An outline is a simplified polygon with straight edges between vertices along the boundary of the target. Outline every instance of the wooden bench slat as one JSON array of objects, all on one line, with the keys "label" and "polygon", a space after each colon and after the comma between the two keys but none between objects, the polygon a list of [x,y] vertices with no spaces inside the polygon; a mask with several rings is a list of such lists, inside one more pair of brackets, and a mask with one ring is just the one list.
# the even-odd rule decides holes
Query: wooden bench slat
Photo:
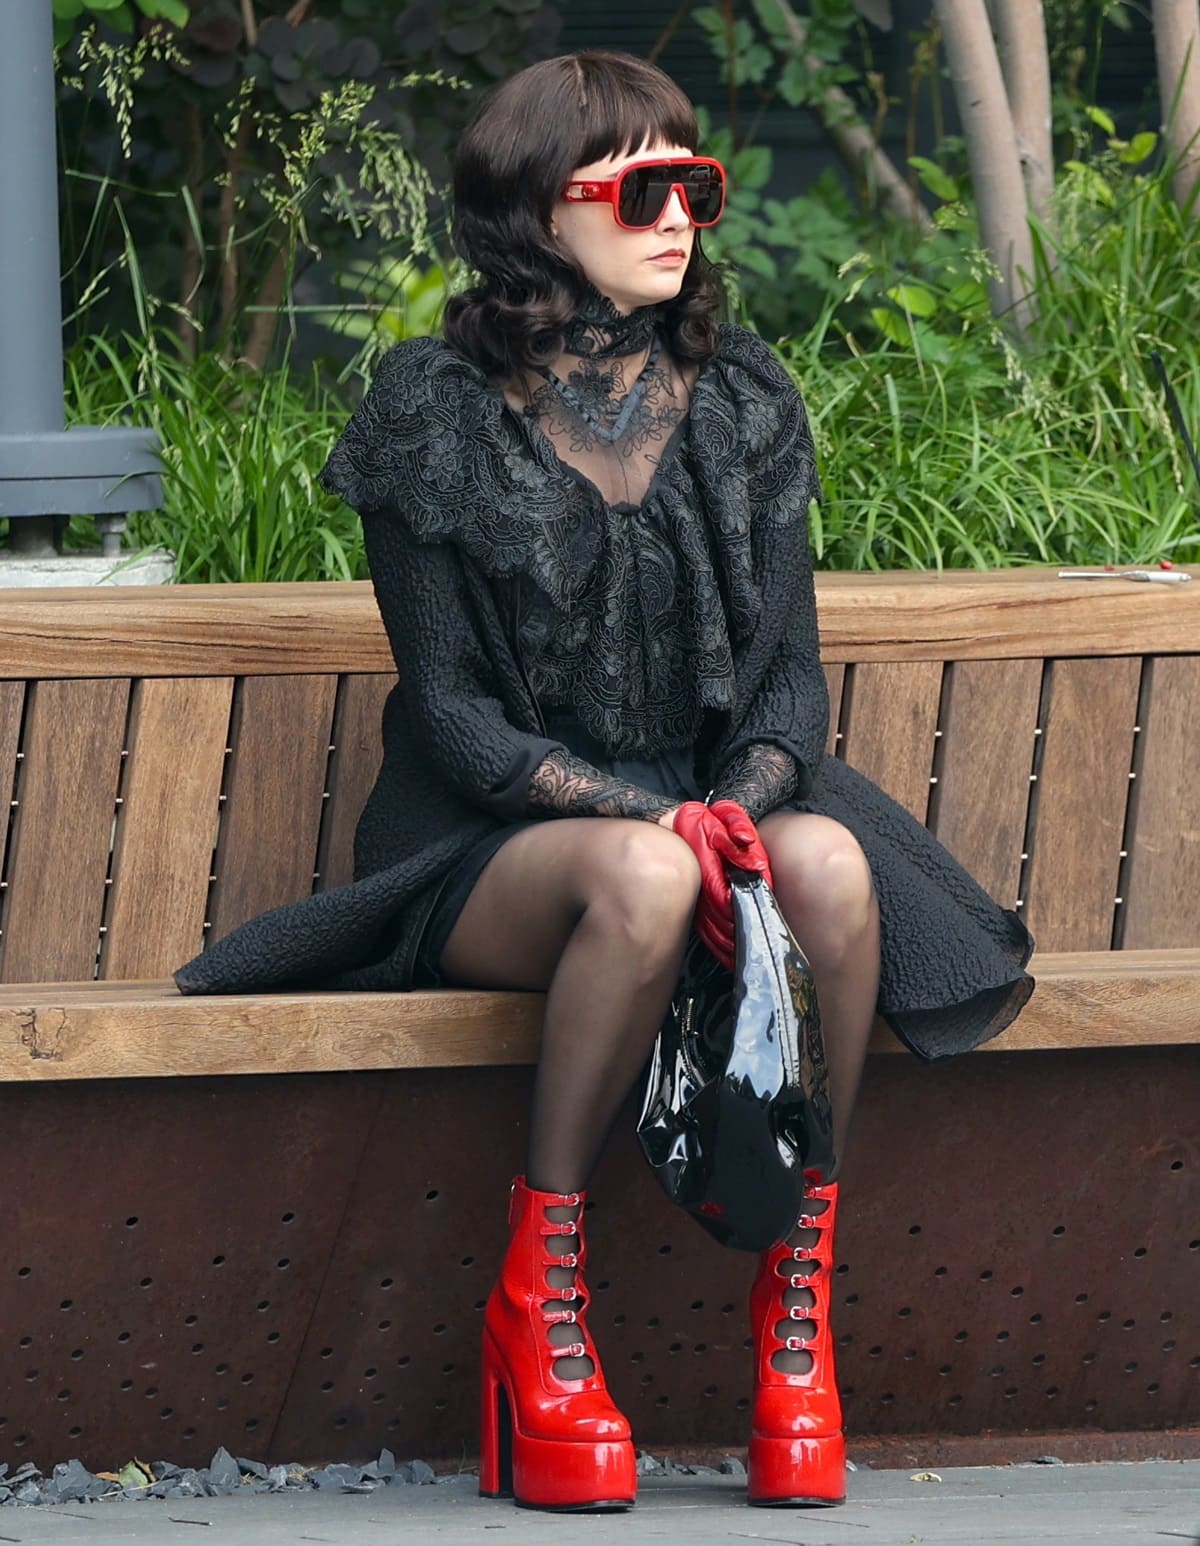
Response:
[{"label": "wooden bench slat", "polygon": [[319,879],[316,890],[329,890],[350,882],[353,877],[353,838],[357,822],[377,774],[382,755],[381,722],[384,703],[396,680],[395,676],[357,675],[344,678],[339,689],[333,728],[334,751],[329,766],[329,796],[318,857]]},{"label": "wooden bench slat", "polygon": [[[542,994],[444,990],[398,993],[289,994],[181,997],[169,982],[83,983],[46,987],[0,986],[0,1080],[182,1076],[520,1064],[536,1060],[543,1004]],[[1033,963],[1039,986],[1015,1024],[980,1050],[1008,1051],[1188,1044],[1196,1041],[1195,999],[1200,989],[1200,950],[1039,955]],[[870,1042],[872,1052],[898,1052],[904,1049],[880,1021]]]},{"label": "wooden bench slat", "polygon": [[829,699],[829,724],[826,745],[826,752],[831,755],[837,755],[840,727],[840,713],[846,667],[840,665],[825,665],[824,669]]},{"label": "wooden bench slat", "polygon": [[[14,786],[25,689],[24,683],[20,682],[0,683],[0,878],[3,874],[9,825],[10,803]],[[4,899],[0,893],[0,927],[3,927]]]},{"label": "wooden bench slat", "polygon": [[236,698],[229,767],[215,861],[215,878],[210,899],[211,929],[218,938],[260,912],[312,893],[337,680],[335,676],[247,677]]},{"label": "wooden bench slat", "polygon": [[1040,950],[1106,950],[1110,949],[1130,784],[1129,778],[1142,661],[1130,657],[1105,660],[1057,660],[1050,662],[1040,765],[1034,800],[1023,917]]},{"label": "wooden bench slat", "polygon": [[234,679],[183,678],[178,680],[151,679],[135,683],[126,771],[113,855],[112,893],[99,967],[103,977],[146,978],[168,973],[201,949]]},{"label": "wooden bench slat", "polygon": [[1042,675],[1042,662],[1032,661],[958,662],[947,666],[940,771],[931,797],[930,826],[939,840],[993,898],[1009,909],[1016,907],[1030,793]]},{"label": "wooden bench slat", "polygon": [[37,982],[88,977],[94,971],[103,913],[130,684],[126,679],[36,682],[31,689],[9,873],[10,894],[0,952],[0,976],[7,981]]},{"label": "wooden bench slat", "polygon": [[[81,662],[101,660],[113,675],[156,676],[391,672],[393,663],[369,581],[145,588],[134,608],[116,587],[0,591],[0,680],[80,676]],[[1167,585],[1057,579],[1054,565],[1024,570],[921,572],[897,574],[819,572],[815,577],[823,659],[827,664],[861,660],[934,660],[1195,653],[1200,647],[1200,566],[1183,566],[1193,582]]]},{"label": "wooden bench slat", "polygon": [[939,662],[879,662],[852,666],[848,721],[842,728],[843,758],[881,787],[923,824],[927,818],[943,668]]},{"label": "wooden bench slat", "polygon": [[1200,722],[1200,656],[1151,659],[1148,663],[1141,732],[1140,768],[1133,784],[1134,817],[1118,944],[1127,948],[1180,945],[1200,940]]}]

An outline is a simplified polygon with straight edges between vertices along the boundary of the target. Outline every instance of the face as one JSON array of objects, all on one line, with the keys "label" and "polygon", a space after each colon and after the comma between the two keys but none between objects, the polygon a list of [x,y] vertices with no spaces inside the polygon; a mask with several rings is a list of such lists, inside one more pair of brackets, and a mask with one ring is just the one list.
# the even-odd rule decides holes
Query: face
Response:
[{"label": "face", "polygon": [[[692,251],[695,229],[678,192],[673,191],[656,225],[640,231],[628,231],[617,224],[611,204],[557,200],[551,223],[552,235],[575,258],[597,290],[608,296],[624,315],[639,307],[669,301],[678,295]],[[572,179],[606,178],[619,172],[629,162],[655,156],[692,156],[694,149],[654,140],[625,156],[611,156],[575,170]]]}]

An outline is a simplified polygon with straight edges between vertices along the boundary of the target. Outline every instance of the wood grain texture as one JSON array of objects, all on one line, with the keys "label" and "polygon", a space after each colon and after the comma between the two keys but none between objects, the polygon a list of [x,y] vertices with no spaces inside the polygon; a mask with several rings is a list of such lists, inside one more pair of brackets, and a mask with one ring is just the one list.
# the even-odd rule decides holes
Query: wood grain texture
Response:
[{"label": "wood grain texture", "polygon": [[943,667],[939,662],[879,662],[854,665],[851,681],[848,722],[842,726],[842,754],[845,760],[872,780],[923,824],[927,817]]},{"label": "wood grain texture", "polygon": [[9,894],[4,935],[0,943],[0,977],[7,981],[38,982],[89,977],[94,970],[104,908],[111,839],[121,768],[130,683],[119,679],[38,682],[31,687],[9,869]]},{"label": "wood grain texture", "polygon": [[[392,672],[394,666],[369,581],[127,588],[57,588],[52,592],[0,591],[0,679],[93,676],[98,659],[113,676],[253,675]],[[818,572],[815,580],[823,662],[1020,658],[1058,655],[1169,654],[1200,651],[1200,566],[1181,566],[1194,578],[1178,585],[1113,580],[1058,580],[1054,566],[1020,570],[868,573]]]},{"label": "wood grain texture", "polygon": [[329,794],[324,815],[318,857],[319,878],[316,889],[325,891],[350,882],[353,877],[353,841],[355,828],[378,771],[382,753],[381,722],[384,703],[395,682],[395,676],[357,675],[343,678],[339,688],[333,728],[334,748],[328,772]]},{"label": "wood grain texture", "polygon": [[1133,816],[1121,919],[1120,944],[1128,948],[1200,945],[1200,656],[1155,658],[1147,662],[1137,775],[1133,783]]},{"label": "wood grain texture", "polygon": [[[0,1080],[183,1076],[342,1071],[402,1067],[502,1066],[536,1061],[544,999],[540,994],[437,990],[400,994],[328,993],[181,997],[168,982],[0,986]],[[981,1051],[1007,1051],[1186,1044],[1194,1042],[1200,1009],[1200,950],[1046,954],[1033,962],[1038,987],[1016,1023]],[[892,1054],[904,1050],[881,1021],[876,1023],[870,1050]]]},{"label": "wood grain texture", "polygon": [[[12,793],[14,788],[25,688],[22,682],[0,683],[0,877],[3,877],[8,835]],[[3,927],[4,899],[0,894],[0,927]]]},{"label": "wood grain texture", "polygon": [[955,662],[948,666],[944,694],[940,768],[931,799],[930,825],[936,836],[990,895],[1007,909],[1016,907],[1031,783],[1042,673],[1040,660],[991,662]]},{"label": "wood grain texture", "polygon": [[231,734],[232,751],[218,838],[210,911],[211,935],[217,939],[256,914],[312,893],[337,680],[334,676],[269,677],[245,678],[236,699]]},{"label": "wood grain texture", "polygon": [[1023,918],[1040,950],[1106,950],[1110,948],[1128,798],[1141,668],[1137,657],[1106,660],[1053,660],[1048,668],[1041,755],[1033,807]]},{"label": "wood grain texture", "polygon": [[840,727],[840,712],[845,676],[845,665],[824,665],[824,671],[829,697],[829,724],[825,751],[830,755],[837,755]]},{"label": "wood grain texture", "polygon": [[123,796],[116,829],[110,904],[100,960],[102,977],[147,978],[166,974],[201,950],[233,688],[233,678],[146,679],[135,684]]}]

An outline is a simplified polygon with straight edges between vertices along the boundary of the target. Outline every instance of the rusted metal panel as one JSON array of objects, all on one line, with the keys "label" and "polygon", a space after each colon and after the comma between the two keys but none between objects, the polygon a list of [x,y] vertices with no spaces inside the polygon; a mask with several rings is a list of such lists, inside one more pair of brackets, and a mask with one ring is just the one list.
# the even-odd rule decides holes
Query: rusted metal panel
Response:
[{"label": "rusted metal panel", "polygon": [[[480,1312],[504,1243],[507,1180],[522,1164],[530,1070],[519,1068],[0,1087],[0,1159],[12,1196],[0,1282],[0,1460],[48,1465],[75,1453],[93,1467],[136,1454],[205,1463],[218,1443],[259,1459],[361,1459],[382,1446],[436,1460],[475,1454]],[[1200,1108],[1200,1060],[1193,1049],[990,1055],[928,1068],[906,1058],[871,1059],[842,1188],[833,1322],[849,1434],[883,1444],[937,1434],[954,1454],[972,1435],[1074,1434],[1072,1458],[1106,1454],[1111,1432],[1181,1430],[1200,1424],[1200,1311],[1195,1290],[1200,1237],[1194,1112]],[[614,1393],[631,1417],[639,1444],[675,1448],[744,1445],[751,1386],[745,1303],[754,1259],[723,1251],[661,1195],[635,1149],[628,1106],[591,1192],[592,1325]]]}]

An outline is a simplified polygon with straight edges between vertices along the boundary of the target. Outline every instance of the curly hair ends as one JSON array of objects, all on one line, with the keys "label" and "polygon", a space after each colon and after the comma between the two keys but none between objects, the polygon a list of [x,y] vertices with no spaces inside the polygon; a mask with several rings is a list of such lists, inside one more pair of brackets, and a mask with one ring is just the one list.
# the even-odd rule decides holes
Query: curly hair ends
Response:
[{"label": "curly hair ends", "polygon": [[[481,282],[447,300],[443,323],[445,341],[487,373],[507,379],[525,367],[549,364],[561,351],[563,328],[578,307],[588,280],[584,272],[550,235],[551,214],[565,184],[577,168],[610,155],[629,155],[654,139],[694,149],[700,136],[693,106],[681,90],[663,71],[630,54],[585,50],[535,63],[489,92],[462,135],[454,157],[454,246],[460,257],[481,275]],[[725,312],[726,296],[719,269],[702,253],[698,230],[680,292],[662,308],[668,343],[679,361],[704,362],[716,351],[718,321]]]}]

